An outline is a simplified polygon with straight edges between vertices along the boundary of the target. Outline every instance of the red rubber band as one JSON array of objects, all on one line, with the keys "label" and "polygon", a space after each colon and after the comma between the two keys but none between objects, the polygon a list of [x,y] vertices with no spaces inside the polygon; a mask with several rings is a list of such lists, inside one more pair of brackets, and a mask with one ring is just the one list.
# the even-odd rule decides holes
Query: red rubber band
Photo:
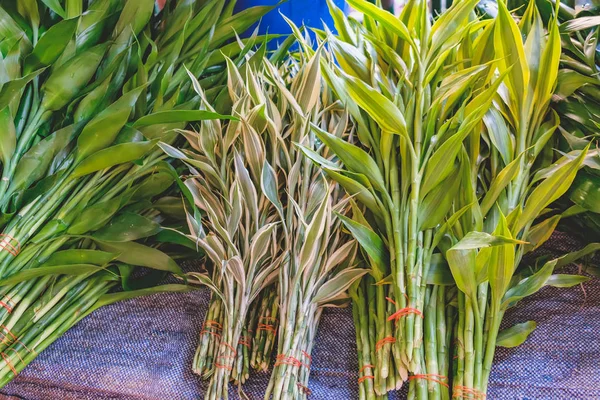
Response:
[{"label": "red rubber band", "polygon": [[251,347],[250,342],[251,344],[251,338],[246,336],[241,338],[238,343],[241,345],[246,347],[249,348]]},{"label": "red rubber band", "polygon": [[3,301],[0,301],[0,306],[1,306],[6,309],[8,313],[12,313],[13,309],[9,304]]},{"label": "red rubber band", "polygon": [[359,374],[361,374],[365,369],[370,368],[375,368],[375,366],[370,364],[368,364],[364,365],[359,371]]},{"label": "red rubber band", "polygon": [[277,328],[273,325],[269,325],[260,323],[258,325],[257,331],[266,331],[275,333],[277,332]]},{"label": "red rubber band", "polygon": [[[15,238],[9,235],[5,234],[0,234],[0,249],[4,249],[12,255],[16,257],[20,252],[21,248],[20,242]],[[16,246],[11,243],[11,241],[15,241],[16,242]]]},{"label": "red rubber band", "polygon": [[312,363],[312,358],[307,352],[303,351],[302,352],[303,356],[307,358],[308,362],[308,364],[302,364],[309,370]]},{"label": "red rubber band", "polygon": [[275,367],[281,365],[289,365],[297,367],[299,367],[303,365],[303,363],[297,359],[293,357],[289,356],[289,357],[284,354],[278,354],[276,358],[276,362],[274,365]]},{"label": "red rubber band", "polygon": [[454,386],[453,389],[454,389],[452,398],[460,398],[475,399],[482,400],[486,398],[486,394],[476,389],[463,386]]},{"label": "red rubber band", "polygon": [[376,376],[368,375],[367,376],[359,377],[357,381],[359,385],[360,384],[364,382],[365,380],[372,379],[374,380]]},{"label": "red rubber band", "polygon": [[227,343],[223,341],[222,343],[221,341],[221,345],[225,347],[230,349],[233,353],[233,357],[235,357],[237,355],[237,351],[234,347]]},{"label": "red rubber band", "polygon": [[214,328],[218,330],[220,330],[222,329],[222,325],[219,323],[213,320],[209,320],[204,323],[204,328]]},{"label": "red rubber band", "polygon": [[396,312],[386,319],[389,321],[396,320],[398,320],[403,317],[410,314],[415,314],[423,318],[423,316],[422,312],[415,308],[410,307],[406,307],[406,308],[401,309]]},{"label": "red rubber band", "polygon": [[385,337],[385,338],[381,340],[376,343],[376,351],[378,351],[382,349],[385,344],[392,344],[396,342],[396,340],[394,337],[388,336],[390,337]]},{"label": "red rubber band", "polygon": [[444,379],[447,380],[447,377],[441,375],[435,374],[417,374],[409,377],[409,381],[410,380],[422,379],[437,383],[449,389],[449,385],[447,383],[443,382]]},{"label": "red rubber band", "polygon": [[10,359],[4,352],[0,353],[0,354],[4,360],[7,365],[11,370],[16,377],[17,373],[17,372],[13,365],[10,363]]},{"label": "red rubber band", "polygon": [[386,300],[391,303],[395,305],[397,305],[397,304],[394,300],[389,297],[385,297]]},{"label": "red rubber band", "polygon": [[201,335],[205,333],[212,335],[218,338],[219,340],[221,337],[221,335],[217,333],[216,333],[205,329],[201,331],[200,334]]},{"label": "red rubber band", "polygon": [[216,368],[221,369],[225,369],[229,371],[232,371],[233,369],[232,367],[215,362],[214,364]]}]

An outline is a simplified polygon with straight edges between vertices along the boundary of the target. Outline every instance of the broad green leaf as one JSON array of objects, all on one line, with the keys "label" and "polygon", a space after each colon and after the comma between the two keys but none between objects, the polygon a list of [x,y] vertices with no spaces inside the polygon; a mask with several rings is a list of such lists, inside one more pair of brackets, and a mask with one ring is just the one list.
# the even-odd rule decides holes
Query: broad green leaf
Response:
[{"label": "broad green leaf", "polygon": [[368,177],[374,187],[381,191],[386,191],[383,177],[376,163],[365,151],[358,147],[321,129],[315,125],[311,124],[312,129],[322,142],[326,144],[340,159],[350,171],[362,174]]},{"label": "broad green leaf", "polygon": [[279,198],[279,186],[277,178],[275,171],[271,166],[265,159],[262,170],[261,179],[261,188],[264,194],[267,198],[276,208],[281,219],[281,221],[286,221],[283,213],[283,207]]},{"label": "broad green leaf", "polygon": [[311,303],[318,304],[324,304],[333,299],[337,296],[343,293],[356,281],[368,272],[368,270],[355,268],[357,269],[348,269],[344,270],[328,281],[321,286],[313,298]]},{"label": "broad green leaf", "polygon": [[139,142],[119,144],[99,151],[84,159],[74,170],[72,176],[79,177],[120,164],[135,161],[142,158],[145,155],[155,146],[155,141],[150,142]]},{"label": "broad green leaf", "polygon": [[345,81],[347,92],[351,96],[352,100],[362,108],[377,122],[381,129],[387,132],[401,135],[408,138],[408,134],[405,119],[401,112],[395,104],[383,95],[357,78],[346,76]]},{"label": "broad green leaf", "polygon": [[427,277],[427,284],[434,285],[454,285],[455,283],[451,272],[448,264],[445,260],[440,253],[434,253],[431,258],[428,272]]},{"label": "broad green leaf", "polygon": [[514,160],[504,168],[498,174],[492,181],[481,202],[481,211],[484,216],[488,214],[491,209],[502,192],[514,178],[520,170],[522,153]]},{"label": "broad green leaf", "polygon": [[44,267],[44,266],[23,270],[4,279],[0,280],[0,285],[5,286],[10,286],[25,281],[48,275],[81,275],[90,274],[104,270],[105,267],[89,264],[69,264],[67,265],[60,265]]},{"label": "broad green leaf", "polygon": [[59,68],[52,71],[52,72],[42,87],[42,99],[41,106],[44,110],[55,111],[60,109],[69,103],[85,86],[93,76],[103,57],[110,43],[104,43],[93,47],[72,58]]},{"label": "broad green leaf", "polygon": [[533,226],[530,230],[527,238],[528,244],[524,246],[524,252],[526,253],[534,250],[538,248],[549,239],[561,219],[561,215],[555,215]]},{"label": "broad green leaf", "polygon": [[68,249],[55,252],[48,259],[43,262],[43,266],[54,266],[74,264],[94,264],[100,266],[108,264],[115,258],[115,254],[98,250],[80,249]]},{"label": "broad green leaf", "polygon": [[566,288],[575,286],[590,280],[590,277],[582,276],[578,275],[562,274],[551,275],[548,279],[546,285],[561,288]]},{"label": "broad green leaf", "polygon": [[505,165],[509,165],[513,161],[514,147],[513,139],[512,138],[503,116],[501,114],[497,109],[492,107],[486,113],[483,118],[483,121],[486,126],[491,141],[500,154]]},{"label": "broad green leaf", "polygon": [[33,71],[53,64],[60,56],[71,40],[76,30],[79,18],[74,18],[62,21],[52,26],[41,37],[31,53],[24,59],[24,73],[27,74]]},{"label": "broad green leaf", "polygon": [[569,33],[584,30],[600,25],[600,16],[594,15],[596,16],[590,16],[582,17],[571,19],[565,22],[560,25],[560,33]]},{"label": "broad green leaf", "polygon": [[11,104],[13,100],[22,94],[22,92],[26,85],[43,72],[46,68],[42,68],[31,73],[21,78],[9,81],[3,84],[0,88],[0,109],[3,109]]},{"label": "broad green leaf", "polygon": [[537,292],[546,285],[549,278],[553,272],[556,266],[556,260],[548,262],[534,274],[522,280],[508,290],[503,297],[501,306],[502,310],[507,308],[516,302]]},{"label": "broad green leaf", "polygon": [[94,153],[106,148],[113,143],[119,132],[123,128],[134,108],[136,102],[145,87],[139,87],[127,93],[120,98],[86,124],[77,141],[77,163]]},{"label": "broad green leaf", "polygon": [[117,254],[116,260],[133,265],[171,272],[179,275],[183,274],[181,269],[173,259],[158,249],[150,247],[134,242],[109,242],[90,237],[98,246],[101,250],[112,253]]},{"label": "broad green leaf", "polygon": [[539,216],[540,212],[552,202],[562,196],[570,186],[574,179],[587,153],[587,148],[576,158],[568,162],[537,186],[528,197],[521,215],[516,221],[512,230],[515,234],[521,231],[522,228]]},{"label": "broad green leaf", "polygon": [[160,225],[156,222],[141,215],[128,212],[116,216],[105,226],[93,234],[94,238],[110,242],[125,242],[132,241],[152,236],[160,231]]},{"label": "broad green leaf", "polygon": [[574,252],[572,252],[558,258],[557,263],[556,269],[562,267],[572,263],[581,258],[594,253],[600,249],[600,243],[591,243],[587,245],[582,249]]},{"label": "broad green leaf", "polygon": [[377,234],[367,227],[343,215],[338,215],[338,216],[345,226],[351,233],[367,254],[373,267],[372,273],[376,281],[383,279],[389,269],[390,261],[389,252],[382,239]]},{"label": "broad green leaf", "polygon": [[499,332],[495,345],[508,348],[516,347],[523,343],[531,333],[537,326],[534,321],[528,321],[524,323],[517,324],[512,327]]},{"label": "broad green leaf", "polygon": [[203,110],[172,110],[168,111],[161,111],[147,115],[139,119],[133,124],[133,128],[138,128],[138,127],[162,124],[171,123],[188,122],[217,119],[238,120],[236,117],[229,116],[218,114],[219,113]]},{"label": "broad green leaf", "polygon": [[[508,243],[492,247],[489,261],[488,272],[488,276],[492,297],[492,304],[500,305],[503,297],[508,289],[516,267],[515,262],[515,253],[516,247],[514,243]],[[500,217],[494,235],[511,238],[511,233],[504,216],[500,211]]]},{"label": "broad green leaf", "polygon": [[418,224],[421,231],[434,228],[443,223],[444,219],[454,203],[456,197],[460,188],[461,180],[461,176],[458,172],[453,179],[446,179],[441,182],[426,195],[419,206],[418,215]]},{"label": "broad green leaf", "polygon": [[97,230],[104,226],[123,205],[124,200],[120,197],[116,197],[111,199],[105,200],[87,207],[72,223],[66,233],[73,235],[80,235]]}]

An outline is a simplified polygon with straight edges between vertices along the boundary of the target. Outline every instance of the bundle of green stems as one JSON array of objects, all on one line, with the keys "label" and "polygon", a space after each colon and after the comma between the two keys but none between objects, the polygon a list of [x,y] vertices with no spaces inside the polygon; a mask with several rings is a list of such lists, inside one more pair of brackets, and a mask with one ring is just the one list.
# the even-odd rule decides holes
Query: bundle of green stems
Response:
[{"label": "bundle of green stems", "polygon": [[[6,383],[41,351],[85,315],[104,304],[154,292],[190,290],[186,285],[156,285],[166,273],[183,274],[174,259],[156,247],[177,252],[177,258],[196,250],[196,244],[177,232],[181,223],[174,221],[193,205],[193,198],[186,206],[175,196],[162,196],[180,180],[156,142],[172,143],[178,136],[171,130],[184,127],[190,122],[224,117],[219,114],[197,109],[201,99],[191,87],[199,81],[188,76],[200,77],[212,100],[226,90],[225,55],[237,60],[260,38],[255,35],[230,47],[226,44],[273,7],[255,7],[233,15],[234,2],[183,1],[171,4],[153,19],[154,1],[93,0],[77,9],[63,9],[59,3],[31,3],[31,7],[0,5],[3,39],[0,51],[0,106],[2,179],[0,186],[2,225],[0,260],[0,290],[7,306],[0,313],[6,330],[2,384]],[[133,271],[137,266],[157,270],[136,281]],[[106,293],[120,284],[126,292]]]}]

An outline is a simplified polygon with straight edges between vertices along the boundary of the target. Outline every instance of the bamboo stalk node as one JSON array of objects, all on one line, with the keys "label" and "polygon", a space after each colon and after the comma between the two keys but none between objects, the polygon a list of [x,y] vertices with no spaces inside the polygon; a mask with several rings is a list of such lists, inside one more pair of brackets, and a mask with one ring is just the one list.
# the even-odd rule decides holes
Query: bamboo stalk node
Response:
[{"label": "bamboo stalk node", "polygon": [[437,383],[449,389],[449,385],[445,382],[443,381],[449,379],[445,376],[436,374],[416,374],[409,377],[409,380],[415,380],[422,379],[433,382]]},{"label": "bamboo stalk node", "polygon": [[463,386],[453,386],[453,394],[452,398],[467,399],[483,400],[486,398],[486,394],[476,389]]}]

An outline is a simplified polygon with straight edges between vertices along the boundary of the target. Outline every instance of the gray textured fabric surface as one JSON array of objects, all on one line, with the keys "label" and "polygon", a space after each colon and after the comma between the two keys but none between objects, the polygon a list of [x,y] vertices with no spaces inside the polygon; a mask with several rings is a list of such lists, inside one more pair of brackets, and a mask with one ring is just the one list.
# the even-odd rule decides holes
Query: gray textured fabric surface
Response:
[{"label": "gray textured fabric surface", "polygon": [[[189,369],[208,300],[208,292],[203,290],[194,293],[157,295],[116,304],[100,310],[85,319],[46,350],[11,383],[0,391],[0,399],[51,400],[55,399],[74,400],[183,400],[203,398],[204,386]],[[600,280],[593,280],[584,284],[585,295],[581,288],[564,289],[548,288],[522,302],[519,307],[507,313],[505,325],[535,319],[539,327],[522,346],[514,349],[498,349],[488,399],[600,399]],[[324,314],[314,352],[310,386],[313,400],[343,400],[356,398],[357,364],[354,347],[354,334],[350,310],[329,309]],[[250,379],[245,388],[251,399],[261,399],[269,374],[259,374]],[[556,236],[547,251],[572,249],[576,245],[563,236]],[[404,399],[403,393],[396,393],[390,399]]]}]

